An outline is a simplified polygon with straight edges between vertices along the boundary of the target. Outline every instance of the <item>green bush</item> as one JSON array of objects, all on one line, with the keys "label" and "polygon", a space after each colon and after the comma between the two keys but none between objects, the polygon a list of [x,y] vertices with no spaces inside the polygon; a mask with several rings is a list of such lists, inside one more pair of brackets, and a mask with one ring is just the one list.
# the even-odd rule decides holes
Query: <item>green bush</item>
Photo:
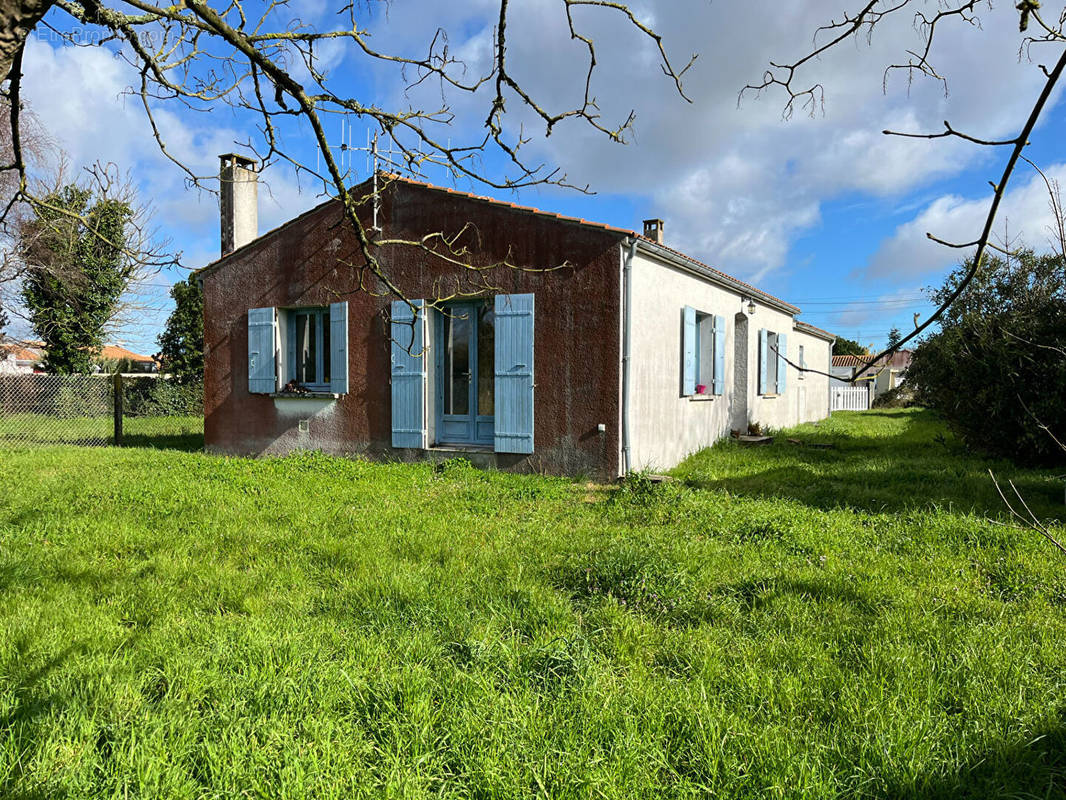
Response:
[{"label": "green bush", "polygon": [[124,379],[124,411],[127,416],[178,416],[199,415],[203,414],[203,383],[182,384],[170,379],[160,377]]},{"label": "green bush", "polygon": [[896,387],[885,392],[875,398],[872,404],[873,408],[908,408],[915,405],[915,397],[913,389],[908,385],[904,384]]},{"label": "green bush", "polygon": [[[1061,255],[1038,255],[1026,250],[1015,258],[987,258],[972,282],[941,318],[939,332],[924,339],[914,351],[907,378],[918,404],[936,409],[971,448],[991,454],[1034,463],[1066,463],[1066,451],[1054,439],[1066,440],[1066,336],[1066,262]],[[956,289],[968,267],[959,267],[931,297],[940,304]]]}]

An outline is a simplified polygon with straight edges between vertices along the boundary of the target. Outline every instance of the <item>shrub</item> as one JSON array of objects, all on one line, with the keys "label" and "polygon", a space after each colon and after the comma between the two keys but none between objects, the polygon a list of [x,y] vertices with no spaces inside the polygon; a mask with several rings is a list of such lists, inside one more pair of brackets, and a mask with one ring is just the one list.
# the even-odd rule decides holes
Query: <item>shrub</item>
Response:
[{"label": "shrub", "polygon": [[[1014,258],[987,258],[972,282],[941,318],[939,332],[924,339],[914,351],[907,378],[918,404],[937,409],[970,447],[990,454],[1027,462],[1058,463],[1066,462],[1066,453],[1049,433],[1066,440],[1066,344],[1066,260],[1060,255],[1039,255],[1027,250]],[[932,293],[932,300],[940,304],[958,286],[966,269],[965,265],[955,270],[941,288]]]},{"label": "shrub", "polygon": [[908,408],[915,405],[915,397],[913,389],[908,384],[903,384],[887,391],[876,397],[871,405],[875,408]]},{"label": "shrub", "polygon": [[124,379],[124,413],[129,416],[176,416],[199,415],[203,413],[203,383],[182,383],[161,377]]}]

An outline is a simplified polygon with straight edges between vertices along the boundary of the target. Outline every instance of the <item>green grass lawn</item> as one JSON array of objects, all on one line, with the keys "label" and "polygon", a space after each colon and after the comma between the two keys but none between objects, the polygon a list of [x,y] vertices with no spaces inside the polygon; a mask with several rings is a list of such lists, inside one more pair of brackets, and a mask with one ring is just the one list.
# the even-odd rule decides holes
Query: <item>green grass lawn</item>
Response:
[{"label": "green grass lawn", "polygon": [[1007,527],[985,469],[1015,480],[1044,517],[1064,518],[1063,487],[1052,475],[969,458],[925,411],[846,413],[786,435],[837,446],[827,451],[787,443],[746,449],[729,442],[693,457],[664,486],[633,479],[617,490],[564,480],[474,471],[463,464],[382,465],[310,455],[255,461],[162,449],[61,447],[0,451],[0,504],[0,797],[350,798],[355,797],[1066,797],[1066,562],[1035,534]]},{"label": "green grass lawn", "polygon": [[[0,448],[22,448],[64,444],[90,446],[112,445],[114,441],[114,416],[109,412],[71,417],[27,413],[0,415]],[[203,416],[132,416],[126,415],[123,421],[123,443],[127,446],[178,449],[192,451],[203,449]]]}]

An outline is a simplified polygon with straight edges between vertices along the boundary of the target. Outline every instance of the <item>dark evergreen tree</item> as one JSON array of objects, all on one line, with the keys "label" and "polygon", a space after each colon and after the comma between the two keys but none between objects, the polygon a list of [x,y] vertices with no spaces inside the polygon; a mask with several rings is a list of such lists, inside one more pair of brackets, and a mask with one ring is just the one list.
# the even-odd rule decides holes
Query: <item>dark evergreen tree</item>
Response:
[{"label": "dark evergreen tree", "polygon": [[161,370],[172,375],[175,381],[181,384],[197,383],[203,380],[204,361],[203,296],[198,282],[193,278],[175,283],[170,293],[175,303],[175,308],[168,318],[165,329],[159,337]]},{"label": "dark evergreen tree", "polygon": [[853,355],[860,356],[869,355],[869,350],[861,345],[856,341],[841,337],[836,339],[833,344],[832,351],[832,355]]}]

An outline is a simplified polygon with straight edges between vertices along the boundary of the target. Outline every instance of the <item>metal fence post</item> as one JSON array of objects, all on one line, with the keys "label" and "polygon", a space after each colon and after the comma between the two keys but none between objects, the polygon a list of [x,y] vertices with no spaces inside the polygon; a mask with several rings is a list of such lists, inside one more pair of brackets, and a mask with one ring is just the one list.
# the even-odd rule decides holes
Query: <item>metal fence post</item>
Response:
[{"label": "metal fence post", "polygon": [[114,388],[114,442],[115,446],[121,446],[123,437],[124,394],[122,377],[121,373],[117,373],[113,376]]}]

